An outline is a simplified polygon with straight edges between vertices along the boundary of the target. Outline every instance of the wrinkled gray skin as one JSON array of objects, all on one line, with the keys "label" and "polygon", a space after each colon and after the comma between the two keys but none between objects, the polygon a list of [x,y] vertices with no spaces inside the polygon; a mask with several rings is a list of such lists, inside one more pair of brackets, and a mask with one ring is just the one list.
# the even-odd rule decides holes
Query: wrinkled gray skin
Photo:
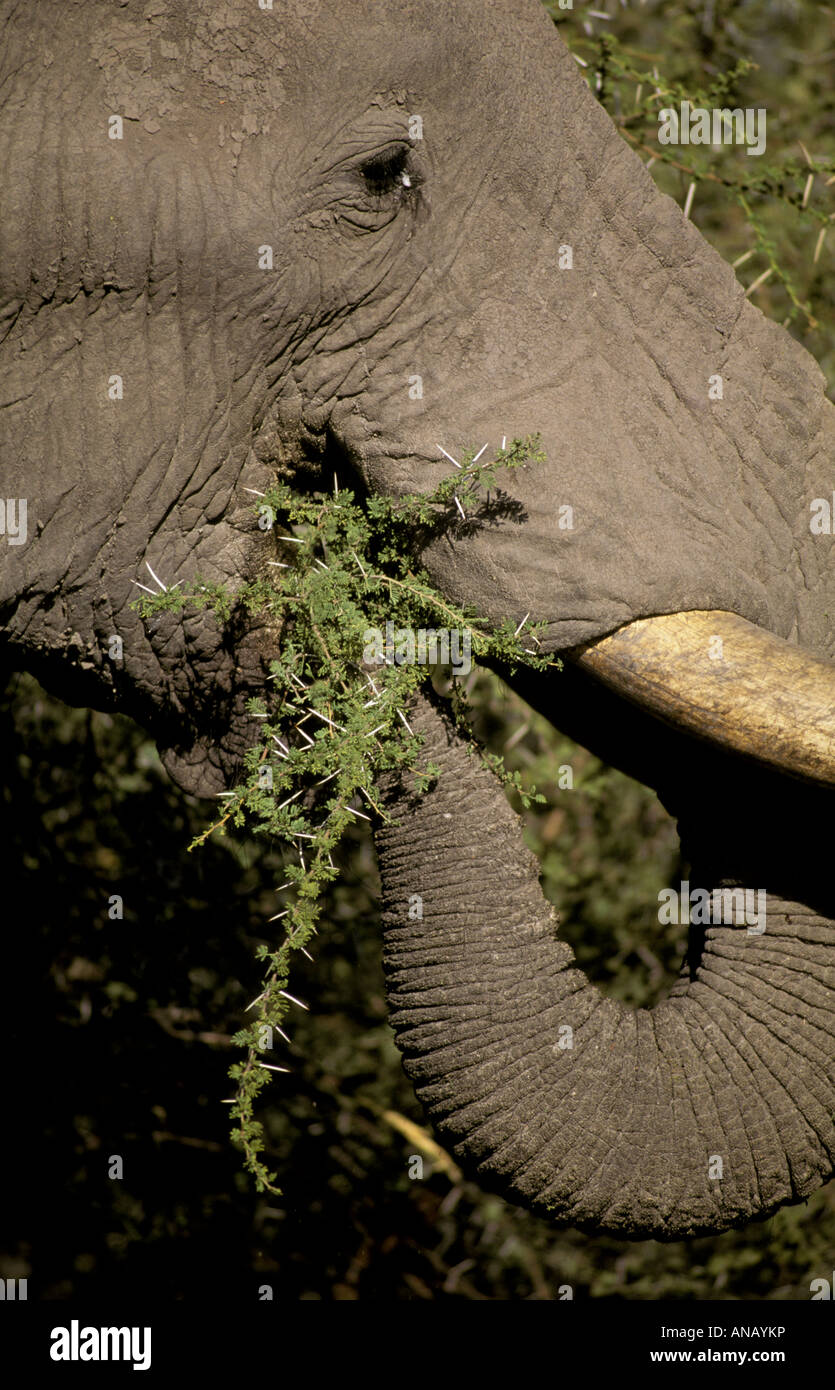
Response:
[{"label": "wrinkled gray skin", "polygon": [[[28,541],[0,548],[0,602],[8,656],[74,702],[128,711],[152,731],[177,782],[206,796],[224,788],[252,734],[242,706],[261,687],[275,635],[242,627],[227,637],[201,615],[142,622],[129,606],[150,565],[168,585],[196,574],[237,583],[274,558],[276,539],[257,530],[250,495],[277,476],[356,480],[391,494],[431,487],[450,468],[440,454],[541,430],[548,463],[506,480],[519,514],[501,524],[437,541],[425,557],[439,587],[490,617],[547,621],[547,650],[559,651],[639,617],[688,609],[727,609],[819,655],[833,656],[835,580],[827,539],[809,534],[809,501],[830,491],[835,419],[814,360],[748,303],[732,272],[655,186],[593,98],[536,0],[374,0],[211,3],[16,0],[2,5],[0,277],[0,496],[28,498]],[[578,1225],[666,1237],[719,1229],[808,1194],[833,1171],[834,906],[824,872],[830,798],[693,745],[572,671],[550,683],[519,680],[526,696],[569,732],[660,790],[707,882],[750,882],[772,893],[765,937],[720,927],[692,945],[682,982],[655,1012],[633,1014],[601,999],[567,963],[505,801],[425,703],[415,711],[445,775],[419,808],[391,787],[392,804],[412,819],[380,837],[395,1023],[411,1075],[442,1134],[488,1183]],[[575,1049],[554,1055],[555,1029],[573,1024]],[[425,896],[423,922],[406,918],[407,893]],[[574,269],[556,269],[560,244],[573,246]],[[724,378],[724,400],[708,400],[708,376]],[[560,505],[574,508],[574,530],[557,528]],[[111,115],[124,116],[124,139],[107,138]],[[712,1154],[724,1160],[722,1181],[707,1178]],[[107,398],[112,375],[123,377],[124,399]],[[123,661],[108,655],[112,635],[123,638]],[[411,116],[423,118],[423,140],[409,138]],[[261,247],[272,246],[273,269],[258,268]]]}]

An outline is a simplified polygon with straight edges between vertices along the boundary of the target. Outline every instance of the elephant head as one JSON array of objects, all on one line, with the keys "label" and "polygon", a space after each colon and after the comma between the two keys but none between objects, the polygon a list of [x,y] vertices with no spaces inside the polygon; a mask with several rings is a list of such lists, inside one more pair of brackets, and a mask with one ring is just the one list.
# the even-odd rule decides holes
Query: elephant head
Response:
[{"label": "elephant head", "polygon": [[[129,604],[139,582],[253,577],[276,553],[252,516],[252,496],[276,477],[343,477],[392,496],[433,487],[458,449],[540,431],[548,461],[508,479],[514,514],[434,540],[423,558],[439,588],[490,618],[544,622],[543,650],[572,656],[566,674],[516,684],[561,727],[651,784],[680,817],[684,841],[706,882],[751,884],[770,893],[766,933],[713,926],[691,945],[684,981],[654,1015],[630,1014],[589,993],[557,942],[506,808],[428,707],[419,715],[448,775],[413,814],[413,847],[388,830],[382,840],[397,1029],[433,1118],[486,1179],[576,1222],[665,1236],[721,1227],[811,1192],[832,1170],[835,929],[824,855],[835,763],[832,711],[835,578],[827,539],[810,531],[810,503],[830,488],[835,416],[815,361],[749,303],[731,270],[653,182],[597,103],[535,0],[392,0],[159,3],[47,0],[3,4],[3,202],[0,229],[2,495],[27,523],[2,546],[1,605],[8,650],[66,699],[131,712],[155,734],[171,774],[189,790],[217,792],[250,739],[244,700],[261,688],[275,635],[251,625],[223,635],[203,616],[142,623]],[[403,923],[401,897],[418,873],[418,846],[438,894],[421,923]],[[572,1025],[577,1045],[555,1057],[553,1028]],[[706,1176],[712,1153],[726,1156],[723,1183]]]}]

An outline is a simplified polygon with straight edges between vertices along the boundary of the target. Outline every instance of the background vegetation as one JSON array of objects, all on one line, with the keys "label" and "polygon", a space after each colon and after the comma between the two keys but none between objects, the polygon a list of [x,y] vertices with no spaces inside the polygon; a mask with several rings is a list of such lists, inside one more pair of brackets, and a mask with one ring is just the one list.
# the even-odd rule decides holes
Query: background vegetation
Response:
[{"label": "background vegetation", "polygon": [[[328,898],[314,963],[301,960],[291,988],[311,1009],[295,1009],[266,1111],[270,1162],[285,1195],[257,1197],[227,1139],[230,1047],[261,974],[255,953],[274,908],[279,856],[271,844],[233,832],[185,855],[211,809],[172,788],[146,735],[124,718],[67,708],[23,675],[8,673],[0,728],[8,769],[2,807],[6,902],[20,904],[5,922],[13,991],[4,1013],[11,1035],[0,1275],[29,1275],[32,1298],[103,1297],[114,1290],[190,1300],[215,1294],[252,1300],[263,1283],[286,1299],[556,1299],[563,1284],[578,1297],[807,1299],[811,1278],[829,1275],[835,1262],[835,1183],[807,1202],[735,1233],[673,1244],[629,1243],[558,1230],[467,1183],[427,1133],[386,1024],[373,848],[362,826],[349,831]],[[694,182],[689,215],[729,261],[754,251],[737,272],[753,290],[754,303],[790,327],[835,380],[833,231],[819,239],[835,208],[834,10],[805,0],[669,0],[644,4],[576,2],[572,12],[548,6],[592,85],[632,142],[653,151],[657,123],[647,82],[639,94],[634,73],[657,71],[659,88],[698,95],[747,58],[758,65],[737,75],[723,104],[768,108],[768,152],[760,162],[732,149],[652,165],[659,184],[683,205]],[[675,830],[653,795],[559,736],[489,675],[472,676],[470,694],[479,738],[548,795],[548,805],[527,811],[529,836],[580,962],[605,990],[636,1004],[652,1003],[676,975],[684,944],[679,928],[659,929],[650,908],[660,887],[681,877]],[[115,1152],[125,1157],[124,1181],[109,1180],[106,1160]],[[124,920],[109,920],[107,899],[123,896]],[[559,790],[559,767],[573,766],[574,790]],[[409,1178],[409,1158],[425,1155],[424,1179]]]}]

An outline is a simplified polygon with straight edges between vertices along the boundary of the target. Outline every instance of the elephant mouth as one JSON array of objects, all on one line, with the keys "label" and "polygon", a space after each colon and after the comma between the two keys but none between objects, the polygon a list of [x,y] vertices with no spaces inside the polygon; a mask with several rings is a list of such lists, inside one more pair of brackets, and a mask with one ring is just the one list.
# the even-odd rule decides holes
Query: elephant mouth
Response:
[{"label": "elephant mouth", "polygon": [[835,668],[832,664],[770,633],[734,613],[720,611],[689,611],[635,620],[602,637],[566,652],[569,659],[618,695],[675,728],[792,777],[823,786],[835,787]]}]

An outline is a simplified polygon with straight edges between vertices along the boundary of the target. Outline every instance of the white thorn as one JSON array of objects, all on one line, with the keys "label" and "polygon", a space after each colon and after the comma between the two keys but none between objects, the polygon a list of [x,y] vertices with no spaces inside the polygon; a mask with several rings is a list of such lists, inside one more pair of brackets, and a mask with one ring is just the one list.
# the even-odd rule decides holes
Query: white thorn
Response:
[{"label": "white thorn", "polygon": [[309,1007],[301,1001],[284,990],[279,991],[279,993],[290,1001],[294,1003],[306,1011],[309,1011]]},{"label": "white thorn", "polygon": [[453,463],[455,467],[460,469],[461,465],[440,445],[435,445],[440,451],[449,461]]},{"label": "white thorn", "polygon": [[258,495],[259,496],[264,497],[266,494],[255,489],[251,488],[244,488],[244,490],[254,495]]},{"label": "white thorn", "polygon": [[303,788],[289,797],[282,803],[279,805],[277,809],[282,809],[303,794]]},{"label": "white thorn", "polygon": [[457,496],[454,493],[454,500],[462,518],[466,520],[466,514]]},{"label": "white thorn", "polygon": [[750,295],[773,274],[773,267],[768,267],[744,292],[746,298]]},{"label": "white thorn", "polygon": [[153,596],[157,596],[158,592],[151,589],[147,586],[135,580],[130,581],[138,587],[142,589]]},{"label": "white thorn", "polygon": [[319,718],[332,727],[342,732],[345,732],[344,726],[340,725],[321,713],[311,706],[311,713]]},{"label": "white thorn", "polygon": [[160,587],[163,592],[167,592],[167,587],[156,574],[146,559],[146,567],[154,580]]},{"label": "white thorn", "polygon": [[413,731],[410,726],[403,713],[399,708],[397,712],[400,718],[411,735],[412,734],[414,737]]},{"label": "white thorn", "polygon": [[340,774],[344,770],[341,768],[314,784],[316,787],[320,787]]},{"label": "white thorn", "polygon": [[520,632],[524,626],[530,616],[530,612],[528,612],[523,619],[519,624],[514,634],[514,637],[518,636]]}]

